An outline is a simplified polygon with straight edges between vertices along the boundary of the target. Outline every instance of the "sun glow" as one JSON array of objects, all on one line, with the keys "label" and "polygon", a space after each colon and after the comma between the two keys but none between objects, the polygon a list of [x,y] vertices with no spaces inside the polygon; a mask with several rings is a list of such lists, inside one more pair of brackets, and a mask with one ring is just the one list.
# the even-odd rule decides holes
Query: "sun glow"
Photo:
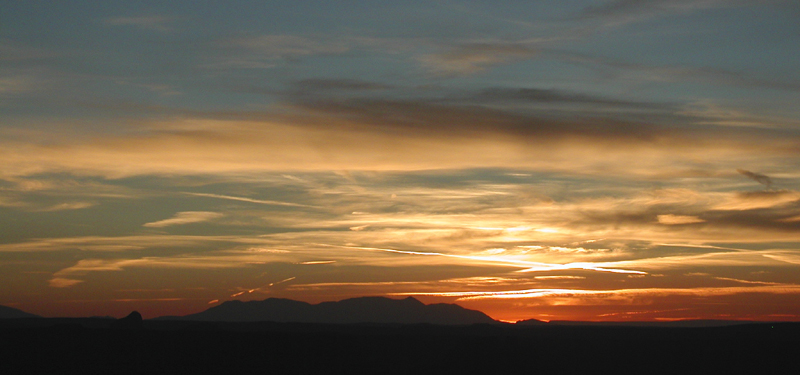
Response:
[{"label": "sun glow", "polygon": [[[138,303],[151,307],[150,316],[197,311],[227,299],[285,298],[312,302],[417,291],[427,303],[458,302],[507,318],[534,316],[649,319],[685,316],[754,318],[797,315],[800,277],[800,87],[796,16],[774,17],[783,1],[515,1],[492,7],[483,2],[393,2],[315,3],[313,13],[304,2],[255,2],[233,7],[220,2],[200,2],[188,8],[164,1],[138,15],[132,7],[94,7],[85,2],[19,2],[2,8],[0,52],[0,302],[46,314],[109,315]],[[747,30],[748,43],[741,43],[733,30]],[[72,22],[49,22],[62,13]],[[647,33],[629,34],[647,25]]]}]

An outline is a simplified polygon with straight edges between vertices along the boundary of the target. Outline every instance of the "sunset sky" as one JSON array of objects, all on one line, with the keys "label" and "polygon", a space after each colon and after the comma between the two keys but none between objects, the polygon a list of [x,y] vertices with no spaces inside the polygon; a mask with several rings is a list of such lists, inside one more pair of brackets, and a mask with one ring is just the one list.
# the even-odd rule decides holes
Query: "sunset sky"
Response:
[{"label": "sunset sky", "polygon": [[800,320],[800,3],[793,0],[287,1],[7,1],[0,10],[0,304],[45,316],[123,316],[136,309],[147,318],[195,313],[225,301],[283,297],[315,303],[360,296],[414,297],[426,303],[453,302],[503,320],[628,320],[721,319]]}]

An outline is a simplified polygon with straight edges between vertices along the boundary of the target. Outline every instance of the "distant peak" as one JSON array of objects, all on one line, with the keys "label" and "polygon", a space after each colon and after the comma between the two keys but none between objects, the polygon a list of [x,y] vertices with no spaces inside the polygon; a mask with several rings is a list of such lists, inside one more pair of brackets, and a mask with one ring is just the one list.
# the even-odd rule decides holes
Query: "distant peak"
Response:
[{"label": "distant peak", "polygon": [[23,311],[15,308],[0,305],[0,319],[7,318],[38,318],[39,316],[29,313]]},{"label": "distant peak", "polygon": [[121,319],[134,321],[139,321],[143,320],[142,315],[137,311],[132,311],[130,314],[123,318]]},{"label": "distant peak", "polygon": [[143,325],[143,319],[141,314],[137,311],[130,312],[130,314],[123,318],[119,319],[114,322],[112,326],[115,328],[129,329],[136,328],[141,328]]}]

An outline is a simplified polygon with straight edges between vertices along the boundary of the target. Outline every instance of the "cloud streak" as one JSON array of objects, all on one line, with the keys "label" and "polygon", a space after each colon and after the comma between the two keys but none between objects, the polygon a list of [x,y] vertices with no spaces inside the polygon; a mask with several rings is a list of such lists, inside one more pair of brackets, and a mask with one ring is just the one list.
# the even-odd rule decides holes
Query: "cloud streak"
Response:
[{"label": "cloud streak", "polygon": [[173,21],[172,18],[161,15],[149,15],[147,16],[119,17],[107,18],[103,21],[106,25],[115,26],[132,26],[144,30],[151,31],[166,32],[171,30],[170,25]]},{"label": "cloud streak", "polygon": [[611,0],[597,6],[590,6],[580,13],[578,19],[598,19],[603,20],[605,26],[619,26],[635,22],[639,22],[658,17],[675,14],[682,14],[711,9],[746,6],[749,2],[740,0]]},{"label": "cloud streak", "polygon": [[474,74],[494,66],[530,58],[538,53],[537,49],[525,44],[511,43],[472,43],[458,46],[449,51],[421,56],[419,60],[423,66],[438,74]]},{"label": "cloud streak", "polygon": [[316,207],[307,205],[288,202],[269,200],[255,199],[243,197],[229,196],[225,195],[205,193],[201,193],[183,192],[183,194],[194,196],[203,197],[207,197],[228,200],[239,201],[260,204],[278,206],[299,207],[314,208]]},{"label": "cloud streak", "polygon": [[633,289],[603,290],[561,289],[537,289],[489,292],[471,291],[460,292],[420,293],[409,292],[405,293],[391,293],[394,295],[456,297],[460,300],[499,299],[519,299],[534,298],[563,297],[579,299],[584,296],[613,298],[614,297],[678,296],[682,295],[699,296],[703,297],[732,295],[746,293],[795,294],[800,293],[800,285],[788,284],[777,285],[745,287],[699,288],[655,288]]},{"label": "cloud streak", "polygon": [[768,189],[772,184],[772,180],[768,176],[761,174],[741,169],[737,169],[737,172],[761,184],[766,186]]},{"label": "cloud streak", "polygon": [[590,263],[551,264],[521,260],[510,258],[450,254],[430,252],[412,251],[380,248],[364,247],[344,247],[360,250],[376,251],[410,255],[435,256],[446,257],[487,263],[492,264],[498,264],[513,267],[517,267],[524,268],[519,272],[533,272],[575,270],[576,269],[602,272],[606,272],[628,274],[646,274],[646,272],[634,270],[598,267]]},{"label": "cloud streak", "polygon": [[155,228],[160,228],[177,225],[184,225],[208,221],[222,217],[224,215],[216,212],[196,211],[186,211],[177,213],[171,218],[143,224],[144,227]]}]

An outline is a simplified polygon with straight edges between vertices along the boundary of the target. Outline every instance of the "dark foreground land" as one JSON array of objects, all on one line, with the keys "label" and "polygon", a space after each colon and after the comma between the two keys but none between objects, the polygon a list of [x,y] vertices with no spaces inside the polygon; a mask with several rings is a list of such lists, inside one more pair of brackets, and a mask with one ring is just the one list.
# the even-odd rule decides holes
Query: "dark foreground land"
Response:
[{"label": "dark foreground land", "polygon": [[135,327],[114,325],[112,319],[8,319],[0,322],[0,361],[6,369],[24,369],[16,373],[48,373],[117,374],[124,373],[309,374],[313,373],[432,374],[480,373],[497,374],[598,373],[607,374],[630,373],[735,373],[782,374],[795,372],[800,358],[800,323],[751,324],[708,328],[622,327],[542,324],[528,327],[485,324],[465,326],[409,325],[339,325],[272,323],[223,323],[146,321]]}]

